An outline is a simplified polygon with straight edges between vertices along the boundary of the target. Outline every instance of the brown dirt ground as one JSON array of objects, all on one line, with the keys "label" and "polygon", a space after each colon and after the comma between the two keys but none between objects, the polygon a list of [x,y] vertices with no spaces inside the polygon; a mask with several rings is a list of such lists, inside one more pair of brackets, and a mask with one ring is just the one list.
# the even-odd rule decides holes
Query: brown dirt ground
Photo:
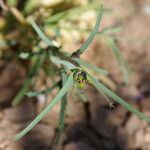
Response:
[{"label": "brown dirt ground", "polygon": [[[105,66],[110,72],[112,79],[116,84],[117,88],[116,92],[134,106],[148,116],[150,116],[150,42],[149,44],[150,36],[150,14],[144,11],[145,6],[150,6],[150,2],[145,0],[119,0],[113,1],[111,0],[104,3],[104,7],[113,8],[115,15],[103,17],[102,27],[118,24],[123,24],[123,32],[115,34],[119,46],[124,56],[132,67],[133,71],[130,80],[130,85],[127,86],[123,84],[121,74],[114,58],[107,47],[102,45],[97,38],[90,47],[88,51],[82,56],[88,61],[98,66]],[[66,125],[65,132],[63,136],[62,144],[60,149],[67,150],[150,150],[150,128],[149,124],[142,120],[119,105],[114,103],[115,108],[110,108],[103,97],[92,87],[88,87],[87,92],[90,101],[86,104],[72,101],[72,97],[70,96],[70,100],[67,109]],[[11,107],[10,102],[21,86],[25,77],[26,70],[17,62],[11,61],[0,60],[0,70],[1,74],[0,91],[0,150],[45,150],[52,149],[53,140],[56,133],[57,123],[59,112],[59,104],[25,137],[18,142],[14,142],[9,138],[15,134],[34,118],[44,105],[42,102],[32,99],[26,98],[22,104],[16,107]],[[108,51],[105,61],[101,58],[104,57],[105,51]],[[137,103],[137,97],[139,100]]]}]

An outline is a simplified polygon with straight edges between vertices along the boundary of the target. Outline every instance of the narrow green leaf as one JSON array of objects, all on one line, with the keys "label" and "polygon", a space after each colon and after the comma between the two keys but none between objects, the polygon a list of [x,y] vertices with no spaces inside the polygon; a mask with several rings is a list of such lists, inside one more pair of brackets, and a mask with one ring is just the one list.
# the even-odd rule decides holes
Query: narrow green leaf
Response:
[{"label": "narrow green leaf", "polygon": [[29,19],[29,21],[32,26],[41,39],[48,45],[51,47],[53,47],[57,48],[51,41],[42,31],[37,25],[34,21],[35,20]]},{"label": "narrow green leaf", "polygon": [[98,91],[102,92],[113,99],[127,109],[141,118],[148,122],[150,122],[150,118],[145,116],[144,114],[140,112],[132,106],[117,95],[109,89],[96,79],[89,75],[88,74],[89,81],[95,86]]},{"label": "narrow green leaf", "polygon": [[[67,102],[67,94],[66,94],[62,97],[61,106],[59,118],[59,122],[58,123],[59,127],[58,132],[56,136],[55,144],[58,144],[60,141],[61,135],[64,129],[65,121],[65,114]],[[66,82],[67,78],[66,74],[63,72],[62,73],[62,86],[64,86]]]},{"label": "narrow green leaf", "polygon": [[100,8],[99,14],[98,12],[97,20],[95,26],[93,30],[87,39],[84,43],[85,44],[81,45],[81,47],[75,52],[73,53],[81,54],[86,50],[93,40],[94,38],[97,34],[98,33],[101,20],[103,9],[102,5]]},{"label": "narrow green leaf", "polygon": [[98,34],[103,34],[107,35],[115,33],[122,31],[122,27],[120,26],[116,26],[118,27],[107,27],[103,29],[103,30],[98,32]]},{"label": "narrow green leaf", "polygon": [[79,58],[73,58],[73,60],[74,60],[82,66],[83,66],[92,70],[100,74],[107,75],[108,73],[108,71],[102,68],[95,67],[95,66],[88,63],[84,61]]},{"label": "narrow green leaf", "polygon": [[58,57],[53,56],[50,58],[55,64],[62,65],[63,65],[69,69],[69,70],[77,68],[76,66],[69,62],[58,58]]},{"label": "narrow green leaf", "polygon": [[123,57],[120,50],[116,44],[113,38],[108,38],[107,41],[108,44],[112,50],[118,62],[118,64],[121,68],[123,72],[123,75],[125,83],[127,83],[128,85],[129,79],[130,74],[131,72],[131,68],[130,70],[129,66],[127,62]]},{"label": "narrow green leaf", "polygon": [[26,94],[28,97],[36,97],[40,95],[41,94],[50,94],[48,93],[52,92],[53,89],[57,87],[60,83],[60,81],[56,83],[52,86],[41,91],[35,92],[31,92],[31,91]]},{"label": "narrow green leaf", "polygon": [[[42,65],[45,59],[45,54],[41,54],[41,55],[36,56],[36,58],[35,62],[31,67],[27,78],[24,83],[23,87],[21,89],[15,97],[12,102],[13,107],[14,106],[19,104],[23,98],[25,93],[28,91],[29,87],[33,77],[34,77]],[[33,57],[32,59],[34,59]]]},{"label": "narrow green leaf", "polygon": [[46,114],[58,103],[65,94],[65,93],[69,91],[70,88],[73,84],[73,74],[70,74],[70,75],[67,80],[64,86],[63,87],[56,96],[47,106],[32,122],[23,130],[18,134],[12,138],[15,140],[18,140],[19,139],[29,132],[37,123],[43,119],[43,116],[44,118]]}]

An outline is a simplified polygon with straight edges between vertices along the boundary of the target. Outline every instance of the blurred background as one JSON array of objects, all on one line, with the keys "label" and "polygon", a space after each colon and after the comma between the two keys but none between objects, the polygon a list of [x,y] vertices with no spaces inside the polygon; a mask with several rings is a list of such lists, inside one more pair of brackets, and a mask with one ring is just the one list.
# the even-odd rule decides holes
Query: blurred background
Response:
[{"label": "blurred background", "polygon": [[[80,57],[88,62],[96,66],[104,68],[109,71],[109,78],[101,78],[97,75],[94,76],[106,82],[110,87],[114,91],[128,102],[148,116],[150,116],[150,22],[150,1],[148,0],[89,0],[0,0],[0,150],[48,150],[52,149],[57,130],[60,107],[60,104],[54,107],[42,121],[28,134],[20,140],[15,142],[9,139],[26,126],[38,114],[57,93],[59,89],[54,89],[53,93],[40,94],[36,97],[29,97],[24,94],[29,91],[40,91],[51,86],[55,82],[60,78],[57,74],[57,70],[54,65],[45,60],[43,64],[38,65],[38,67],[33,67],[37,57],[27,58],[28,55],[36,53],[40,49],[46,49],[47,45],[41,40],[27,21],[28,19],[33,18],[38,25],[47,36],[52,39],[54,43],[66,52],[72,52],[78,48],[83,43],[90,33],[93,28],[96,21],[97,12],[101,3],[103,4],[104,10],[99,31],[102,31],[96,37],[86,52]],[[71,91],[68,97],[68,103],[65,124],[65,128],[60,145],[54,149],[71,150],[150,150],[150,128],[149,124],[128,111],[124,108],[116,103],[114,103],[115,108],[110,108],[104,97],[91,86],[86,86],[86,93],[89,101],[86,103],[74,99]],[[109,44],[108,39],[115,41],[115,45],[121,51],[123,56],[127,61],[131,69],[128,84],[124,83],[123,74],[113,52],[113,46]],[[12,106],[12,102],[19,93],[19,99],[23,101],[18,106]]]}]

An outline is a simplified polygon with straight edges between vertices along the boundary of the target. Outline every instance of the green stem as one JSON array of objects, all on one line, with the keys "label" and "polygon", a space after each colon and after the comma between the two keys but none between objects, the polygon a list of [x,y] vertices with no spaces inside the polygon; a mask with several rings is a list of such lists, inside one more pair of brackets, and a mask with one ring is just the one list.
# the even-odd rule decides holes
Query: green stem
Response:
[{"label": "green stem", "polygon": [[28,90],[33,77],[34,77],[42,65],[45,59],[45,54],[43,54],[36,56],[36,58],[35,63],[31,66],[27,79],[25,81],[23,86],[19,92],[15,97],[12,102],[12,105],[15,106],[19,104],[22,100],[25,94]]},{"label": "green stem", "polygon": [[[65,114],[67,102],[67,94],[66,94],[62,97],[61,106],[59,118],[59,123],[58,121],[59,126],[57,135],[56,136],[55,143],[56,145],[62,140],[60,140],[62,132],[63,132],[65,123]],[[65,72],[62,71],[62,87],[63,87],[67,79],[67,74],[66,76]]]}]

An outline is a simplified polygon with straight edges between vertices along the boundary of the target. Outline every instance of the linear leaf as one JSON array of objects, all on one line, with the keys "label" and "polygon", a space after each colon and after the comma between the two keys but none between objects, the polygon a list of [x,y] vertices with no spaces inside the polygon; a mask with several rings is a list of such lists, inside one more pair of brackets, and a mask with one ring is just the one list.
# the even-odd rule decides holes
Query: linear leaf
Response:
[{"label": "linear leaf", "polygon": [[109,89],[96,79],[89,75],[88,74],[89,81],[95,86],[98,91],[102,92],[113,99],[120,104],[130,111],[138,116],[148,122],[150,122],[150,118],[145,116],[144,114],[140,112],[132,106],[117,95]]},{"label": "linear leaf", "polygon": [[56,47],[51,41],[42,31],[34,21],[35,20],[29,19],[29,21],[32,26],[41,39],[48,45],[51,47]]},{"label": "linear leaf", "polygon": [[98,32],[98,34],[104,34],[108,35],[111,34],[122,31],[122,27],[121,26],[118,26],[114,27],[107,27],[103,29],[103,30]]},{"label": "linear leaf", "polygon": [[22,99],[24,96],[24,95],[28,90],[33,77],[34,77],[42,65],[45,59],[45,54],[41,54],[41,55],[36,56],[36,58],[35,62],[31,67],[27,78],[24,83],[23,87],[21,89],[15,97],[12,102],[12,106],[13,104],[14,106],[20,103]]},{"label": "linear leaf", "polygon": [[61,64],[68,68],[69,70],[77,68],[76,67],[76,66],[69,62],[58,58],[59,57],[52,56],[50,59],[56,64],[60,65]]},{"label": "linear leaf", "polygon": [[55,88],[59,85],[60,81],[56,83],[52,86],[41,91],[35,92],[34,92],[31,91],[25,94],[29,97],[36,97],[40,95],[41,94],[48,94],[49,93]]},{"label": "linear leaf", "polygon": [[103,9],[102,5],[100,8],[100,10],[98,14],[96,23],[94,27],[94,28],[91,33],[87,39],[84,43],[85,44],[81,45],[81,47],[75,52],[73,53],[81,54],[86,50],[93,40],[96,35],[97,35],[99,28],[101,20]]},{"label": "linear leaf", "polygon": [[73,60],[74,60],[82,66],[83,66],[92,70],[100,74],[107,75],[108,73],[108,71],[102,68],[95,67],[95,66],[84,61],[79,58],[73,58]]},{"label": "linear leaf", "polygon": [[131,72],[131,71],[128,64],[124,58],[123,57],[120,50],[116,44],[113,38],[108,38],[107,41],[108,44],[112,50],[118,62],[118,64],[121,68],[123,72],[123,75],[125,83],[128,83],[129,81],[129,76]]},{"label": "linear leaf", "polygon": [[63,87],[56,96],[47,106],[32,122],[24,129],[18,134],[12,138],[15,140],[18,140],[19,139],[29,132],[37,123],[43,119],[43,116],[44,118],[46,114],[58,103],[65,94],[65,93],[69,91],[70,88],[73,84],[73,74],[70,74],[70,75],[67,80],[64,86]]},{"label": "linear leaf", "polygon": [[[58,132],[56,136],[55,144],[58,144],[60,140],[62,132],[63,132],[65,123],[65,114],[67,102],[67,94],[66,94],[62,97],[61,106],[59,118],[59,122],[58,123],[59,127]],[[67,77],[65,73],[63,71],[62,73],[62,85],[63,87],[66,82],[67,78]]]}]

